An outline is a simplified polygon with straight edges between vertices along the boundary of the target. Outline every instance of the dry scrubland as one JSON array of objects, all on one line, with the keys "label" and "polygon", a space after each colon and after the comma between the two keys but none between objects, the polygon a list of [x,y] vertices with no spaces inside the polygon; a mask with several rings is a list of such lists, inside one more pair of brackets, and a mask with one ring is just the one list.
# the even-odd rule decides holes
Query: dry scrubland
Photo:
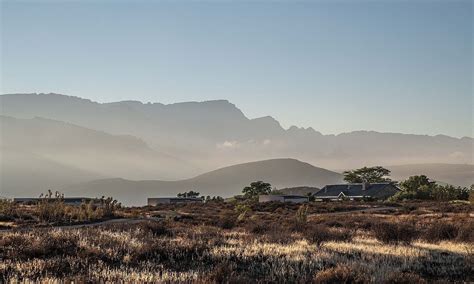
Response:
[{"label": "dry scrubland", "polygon": [[205,204],[169,205],[152,208],[121,209],[119,214],[126,217],[139,216],[153,218],[136,224],[120,224],[68,229],[38,228],[27,230],[5,231],[0,233],[0,281],[61,281],[66,280],[89,281],[181,281],[204,283],[215,282],[251,283],[255,282],[376,283],[415,283],[457,281],[473,281],[474,224],[471,205],[461,204],[409,203],[382,212],[333,214],[370,206],[388,206],[374,203],[315,203],[305,206],[272,203],[236,206],[232,204],[212,202]]}]

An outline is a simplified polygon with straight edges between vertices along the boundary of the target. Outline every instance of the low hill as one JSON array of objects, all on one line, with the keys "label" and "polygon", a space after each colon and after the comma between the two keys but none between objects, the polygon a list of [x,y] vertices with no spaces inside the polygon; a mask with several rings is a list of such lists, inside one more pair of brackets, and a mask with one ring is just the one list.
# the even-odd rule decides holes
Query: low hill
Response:
[{"label": "low hill", "polygon": [[434,180],[444,183],[460,186],[464,186],[468,187],[472,184],[474,184],[474,165],[468,164],[411,164],[407,165],[391,166],[386,167],[392,171],[391,176],[395,180],[401,181],[413,175],[425,175]]},{"label": "low hill", "polygon": [[132,205],[141,205],[145,204],[147,197],[174,196],[178,193],[191,190],[197,191],[204,195],[227,197],[241,193],[242,188],[254,181],[260,180],[268,182],[277,188],[285,188],[299,186],[321,187],[327,184],[341,182],[342,178],[340,174],[293,159],[274,159],[234,165],[209,172],[190,179],[175,181],[160,181],[154,180],[134,181],[122,179],[105,179],[79,184],[64,188],[63,192],[69,195],[81,195],[90,196],[105,195],[112,196],[125,204]]}]

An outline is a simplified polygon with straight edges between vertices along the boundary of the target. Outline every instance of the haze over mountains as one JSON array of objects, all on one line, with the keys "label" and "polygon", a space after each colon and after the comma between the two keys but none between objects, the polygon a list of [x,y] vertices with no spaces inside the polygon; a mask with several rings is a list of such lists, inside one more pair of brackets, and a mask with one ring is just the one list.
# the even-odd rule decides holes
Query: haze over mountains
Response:
[{"label": "haze over mountains", "polygon": [[[23,118],[42,117],[66,122],[116,135],[133,135],[142,140],[155,150],[197,165],[196,172],[182,172],[183,178],[228,165],[250,161],[284,157],[300,159],[325,168],[350,168],[375,164],[392,165],[414,163],[439,163],[472,164],[474,139],[465,137],[460,139],[441,135],[436,136],[384,133],[369,131],[358,131],[336,135],[323,135],[311,128],[304,129],[293,126],[288,129],[283,129],[276,120],[270,117],[249,119],[234,105],[226,101],[189,102],[166,105],[158,103],[143,104],[135,101],[127,101],[102,104],[79,98],[55,94],[14,94],[0,96],[1,115]],[[354,119],[343,114],[334,109],[334,119]]]},{"label": "haze over mountains", "polygon": [[[302,160],[316,166],[329,169],[344,169],[374,165],[390,165],[419,164],[414,166],[393,167],[394,176],[401,178],[411,174],[432,173],[434,179],[458,185],[468,185],[474,182],[473,155],[474,139],[466,137],[460,139],[441,135],[434,136],[358,131],[336,135],[324,135],[311,128],[292,127],[285,129],[272,117],[249,119],[234,105],[224,100],[215,101],[178,103],[169,105],[131,101],[111,103],[98,103],[85,99],[55,94],[11,94],[0,96],[0,113],[1,195],[37,195],[48,188],[59,189],[70,188],[72,193],[81,193],[68,185],[88,183],[88,187],[75,186],[83,189],[84,194],[98,192],[97,184],[107,184],[99,195],[105,194],[114,187],[118,191],[141,191],[156,195],[176,194],[176,190],[202,189],[203,193],[216,195],[235,194],[235,189],[253,180],[274,179],[277,187],[310,186],[321,186],[341,179],[335,173],[318,168],[308,171],[319,180],[305,178],[299,172],[309,168],[298,163],[289,163],[284,159],[274,160],[279,166],[268,167],[272,174],[263,170],[257,171],[250,163],[243,166],[252,170],[233,179],[232,172],[218,171],[219,175],[210,175],[216,180],[207,182],[188,178],[219,168],[240,163],[286,157]],[[335,119],[354,119],[343,115],[334,109]],[[182,180],[174,183],[167,183],[162,180]],[[136,183],[130,180],[153,180]],[[254,171],[262,175],[250,175]],[[279,176],[287,179],[278,180]],[[86,183],[98,179],[103,180]],[[226,184],[218,182],[225,180]]]},{"label": "haze over mountains", "polygon": [[190,166],[185,162],[157,152],[151,149],[142,141],[136,137],[123,135],[112,135],[62,122],[42,118],[22,119],[0,116],[0,123],[2,139],[0,139],[0,147],[2,171],[2,185],[7,193],[20,193],[24,191],[28,192],[31,187],[40,187],[45,189],[88,180],[107,177],[121,177],[131,179],[149,179],[159,177],[166,179],[177,179],[176,168],[180,168],[186,171]]},{"label": "haze over mountains", "polygon": [[320,188],[326,184],[330,184],[342,182],[342,174],[313,166],[307,163],[292,159],[274,159],[240,164],[223,168],[203,174],[193,178],[177,181],[166,181],[152,180],[134,181],[122,179],[103,179],[74,185],[64,188],[63,192],[72,195],[81,195],[91,196],[98,192],[123,200],[130,205],[141,205],[145,203],[147,197],[160,196],[174,196],[179,192],[192,190],[197,191],[204,195],[219,196],[227,197],[241,193],[242,189],[253,181],[262,180],[268,182],[277,188],[291,187],[301,185],[308,185]]}]

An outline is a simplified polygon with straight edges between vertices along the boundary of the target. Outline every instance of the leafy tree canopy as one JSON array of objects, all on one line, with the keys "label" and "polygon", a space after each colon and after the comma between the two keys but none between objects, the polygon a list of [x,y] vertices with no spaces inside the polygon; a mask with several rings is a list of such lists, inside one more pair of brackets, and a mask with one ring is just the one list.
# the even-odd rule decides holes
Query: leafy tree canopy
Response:
[{"label": "leafy tree canopy", "polygon": [[272,190],[271,184],[262,181],[251,182],[250,186],[245,187],[242,191],[246,198],[254,198],[260,195],[270,194]]},{"label": "leafy tree canopy", "polygon": [[436,200],[440,201],[461,200],[468,200],[471,190],[465,187],[457,187],[450,185],[439,185],[435,182],[430,180],[427,176],[423,175],[417,176],[411,176],[406,180],[400,183],[402,191],[398,193],[390,199],[395,201],[402,200],[408,200],[412,199],[421,200]]},{"label": "leafy tree canopy", "polygon": [[365,167],[358,169],[350,171],[343,171],[344,176],[344,180],[349,183],[364,183],[362,182],[374,183],[387,182],[392,180],[386,176],[390,176],[390,170],[384,168],[380,166],[373,167]]},{"label": "leafy tree canopy", "polygon": [[191,191],[182,193],[178,193],[177,196],[177,197],[190,198],[196,198],[201,194],[198,192],[196,192],[192,190]]},{"label": "leafy tree canopy", "polygon": [[418,190],[423,187],[433,188],[436,184],[435,182],[430,180],[427,176],[423,175],[419,175],[415,176],[411,176],[406,180],[400,183],[400,185],[404,190],[409,191],[414,191]]}]

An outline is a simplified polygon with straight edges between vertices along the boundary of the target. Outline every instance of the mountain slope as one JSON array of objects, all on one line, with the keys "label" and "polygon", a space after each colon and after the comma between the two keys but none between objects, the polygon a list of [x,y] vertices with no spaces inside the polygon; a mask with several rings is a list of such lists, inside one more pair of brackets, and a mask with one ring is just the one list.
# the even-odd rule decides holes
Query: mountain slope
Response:
[{"label": "mountain slope", "polygon": [[358,131],[336,135],[323,135],[311,128],[290,127],[286,131],[275,119],[268,117],[249,119],[234,105],[224,100],[201,102],[189,102],[166,105],[158,103],[144,103],[133,101],[127,101],[111,103],[98,103],[84,99],[55,94],[13,94],[0,96],[0,114],[22,118],[30,118],[39,116],[64,121],[85,127],[110,133],[132,135],[145,141],[151,148],[200,166],[204,171],[230,164],[240,163],[251,160],[259,160],[283,157],[290,157],[307,161],[328,168],[351,168],[379,164],[440,163],[472,164],[474,139],[470,138],[459,139],[440,135],[436,136],[383,133],[371,131]]},{"label": "mountain slope", "polygon": [[0,157],[2,168],[0,173],[1,181],[0,191],[3,196],[6,192],[19,194],[20,192],[29,193],[36,197],[39,191],[68,184],[105,177],[124,177],[132,179],[162,178],[167,179],[177,178],[175,169],[180,168],[184,177],[197,171],[186,163],[167,155],[161,154],[151,149],[142,141],[132,136],[111,135],[104,132],[89,129],[70,124],[43,118],[22,119],[0,116],[1,137],[0,142]]},{"label": "mountain slope", "polygon": [[393,179],[401,181],[413,175],[419,175],[423,174],[434,180],[458,186],[464,186],[468,187],[474,183],[474,165],[462,164],[411,164],[409,165],[390,166],[386,167],[392,171],[391,175]]},{"label": "mountain slope", "polygon": [[77,168],[57,162],[33,153],[11,150],[6,151],[0,148],[0,197],[38,197],[41,193],[45,193],[49,189],[57,189],[69,184],[74,183],[84,182],[95,179],[106,177],[97,173]]},{"label": "mountain slope", "polygon": [[62,189],[66,193],[72,195],[78,194],[91,196],[102,195],[110,195],[126,204],[139,205],[145,204],[147,197],[168,196],[176,196],[177,193],[192,190],[197,191],[204,195],[217,195],[226,197],[241,193],[242,188],[254,181],[261,180],[268,182],[274,187],[281,188],[305,185],[315,187],[321,187],[326,184],[342,182],[341,174],[315,167],[309,164],[292,159],[273,159],[236,165],[206,173],[190,179],[178,181],[155,181],[151,180],[141,181],[133,181],[121,179],[104,179],[75,185]]}]

